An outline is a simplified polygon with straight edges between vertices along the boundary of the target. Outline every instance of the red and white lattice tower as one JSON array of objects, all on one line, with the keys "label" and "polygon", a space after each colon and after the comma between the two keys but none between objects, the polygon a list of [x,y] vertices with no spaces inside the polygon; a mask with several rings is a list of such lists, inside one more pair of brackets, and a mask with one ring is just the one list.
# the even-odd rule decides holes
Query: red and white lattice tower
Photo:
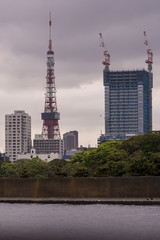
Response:
[{"label": "red and white lattice tower", "polygon": [[55,78],[54,71],[54,53],[52,49],[51,29],[52,22],[51,21],[51,15],[50,13],[49,28],[49,48],[47,52],[47,70],[46,85],[45,100],[44,111],[41,115],[43,122],[42,134],[44,139],[60,139],[60,133],[59,124],[58,122],[60,118],[60,114],[57,109],[56,94]]}]

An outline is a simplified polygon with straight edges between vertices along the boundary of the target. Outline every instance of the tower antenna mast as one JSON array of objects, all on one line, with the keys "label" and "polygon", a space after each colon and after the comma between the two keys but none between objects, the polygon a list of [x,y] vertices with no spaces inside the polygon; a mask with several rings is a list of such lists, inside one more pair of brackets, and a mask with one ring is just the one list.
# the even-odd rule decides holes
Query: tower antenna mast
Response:
[{"label": "tower antenna mast", "polygon": [[144,43],[146,46],[148,58],[145,62],[148,64],[148,71],[151,72],[152,70],[153,58],[153,54],[149,46],[149,44],[147,38],[146,31],[144,31]]},{"label": "tower antenna mast", "polygon": [[52,45],[51,32],[52,23],[51,18],[51,13],[50,11],[50,15],[49,26],[49,51],[52,51]]},{"label": "tower antenna mast", "polygon": [[104,41],[103,38],[102,33],[99,33],[101,44],[100,42],[100,47],[102,47],[104,51],[104,61],[101,63],[105,66],[105,70],[109,71],[110,60],[110,56],[109,52],[105,49]]}]

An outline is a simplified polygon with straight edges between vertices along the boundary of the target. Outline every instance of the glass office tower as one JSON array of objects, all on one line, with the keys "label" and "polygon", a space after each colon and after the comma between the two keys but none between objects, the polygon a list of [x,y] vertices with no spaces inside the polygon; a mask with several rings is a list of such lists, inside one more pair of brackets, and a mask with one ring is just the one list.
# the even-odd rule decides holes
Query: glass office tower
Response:
[{"label": "glass office tower", "polygon": [[153,77],[152,73],[145,70],[121,71],[112,71],[104,70],[105,101],[105,134],[99,138],[99,145],[103,142],[113,140],[120,141],[125,140],[132,136],[146,134],[152,131],[152,97]]}]

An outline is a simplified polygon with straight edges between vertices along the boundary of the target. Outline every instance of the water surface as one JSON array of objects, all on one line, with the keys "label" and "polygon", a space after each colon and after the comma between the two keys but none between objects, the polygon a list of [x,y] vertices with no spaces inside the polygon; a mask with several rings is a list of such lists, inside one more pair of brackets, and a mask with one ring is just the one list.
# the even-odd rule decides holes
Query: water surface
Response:
[{"label": "water surface", "polygon": [[111,205],[100,204],[86,205],[55,204],[16,204],[0,203],[0,240],[43,240],[41,239],[50,240],[82,240],[89,240],[87,239],[96,240],[138,240],[160,240],[160,206],[143,206]]}]

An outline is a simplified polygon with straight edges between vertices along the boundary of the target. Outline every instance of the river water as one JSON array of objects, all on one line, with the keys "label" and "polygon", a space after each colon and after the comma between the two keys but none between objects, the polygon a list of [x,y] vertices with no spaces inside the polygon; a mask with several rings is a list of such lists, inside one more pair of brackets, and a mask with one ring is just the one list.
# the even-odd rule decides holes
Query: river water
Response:
[{"label": "river water", "polygon": [[55,240],[106,240],[144,240],[160,240],[160,206],[113,205],[102,204],[84,205],[58,204],[16,204],[0,203],[0,240]]}]

